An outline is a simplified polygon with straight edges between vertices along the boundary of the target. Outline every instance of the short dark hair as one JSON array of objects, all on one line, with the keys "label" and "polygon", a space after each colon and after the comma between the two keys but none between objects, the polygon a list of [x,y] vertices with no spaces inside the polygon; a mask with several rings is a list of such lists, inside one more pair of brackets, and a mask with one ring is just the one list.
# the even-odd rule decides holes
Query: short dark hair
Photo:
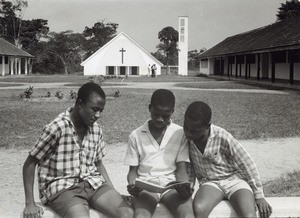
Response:
[{"label": "short dark hair", "polygon": [[191,119],[195,121],[201,121],[203,124],[203,126],[207,126],[211,121],[212,113],[211,109],[209,105],[203,102],[199,101],[195,101],[189,105],[185,113],[185,118],[187,118]]},{"label": "short dark hair", "polygon": [[105,93],[101,87],[97,84],[93,82],[88,82],[81,86],[78,91],[76,103],[77,103],[79,99],[84,103],[88,100],[91,94],[95,92],[96,93],[104,99],[106,99],[106,97]]},{"label": "short dark hair", "polygon": [[175,105],[175,97],[173,93],[169,90],[165,89],[158,89],[153,92],[151,99],[151,105],[154,106],[170,107],[170,108],[174,109]]}]

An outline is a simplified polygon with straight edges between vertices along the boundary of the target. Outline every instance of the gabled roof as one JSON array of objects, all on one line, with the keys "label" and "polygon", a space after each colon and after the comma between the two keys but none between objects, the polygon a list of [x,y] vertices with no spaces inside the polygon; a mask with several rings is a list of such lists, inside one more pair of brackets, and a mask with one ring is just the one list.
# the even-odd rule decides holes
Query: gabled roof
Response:
[{"label": "gabled roof", "polygon": [[27,57],[33,57],[33,56],[26,52],[21,49],[18,48],[12,44],[5,40],[1,38],[0,39],[0,55],[12,56]]},{"label": "gabled roof", "polygon": [[135,41],[128,35],[124,32],[122,32],[120,33],[108,42],[93,54],[81,63],[82,66],[91,59],[103,50],[108,46],[113,43],[119,38],[122,36],[124,36],[130,40],[131,41],[144,52],[156,62],[162,66],[164,65],[152,55],[145,49]]},{"label": "gabled roof", "polygon": [[226,55],[235,55],[249,53],[258,53],[283,50],[296,49],[300,48],[300,14],[298,16],[274,23],[270,25],[232,36],[227,38],[223,41],[216,45],[199,56],[200,58],[221,56]]}]

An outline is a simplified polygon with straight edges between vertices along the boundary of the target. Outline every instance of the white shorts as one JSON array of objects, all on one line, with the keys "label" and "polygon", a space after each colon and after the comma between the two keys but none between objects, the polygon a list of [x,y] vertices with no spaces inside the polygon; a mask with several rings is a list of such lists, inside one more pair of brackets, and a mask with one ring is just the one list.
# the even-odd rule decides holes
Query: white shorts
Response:
[{"label": "white shorts", "polygon": [[214,187],[219,190],[223,193],[225,199],[230,199],[231,196],[237,191],[241,189],[246,189],[252,192],[253,193],[252,189],[246,181],[236,177],[232,177],[227,179],[221,180],[216,180],[203,183],[201,186],[208,185]]}]

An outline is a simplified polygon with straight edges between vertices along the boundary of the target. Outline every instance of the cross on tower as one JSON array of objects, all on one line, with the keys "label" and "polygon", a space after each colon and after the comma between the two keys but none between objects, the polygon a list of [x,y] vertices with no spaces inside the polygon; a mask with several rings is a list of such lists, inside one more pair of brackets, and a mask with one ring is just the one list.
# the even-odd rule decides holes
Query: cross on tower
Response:
[{"label": "cross on tower", "polygon": [[123,65],[123,60],[124,56],[123,58],[124,52],[125,52],[127,51],[122,48],[122,49],[118,51],[122,52],[122,63]]}]

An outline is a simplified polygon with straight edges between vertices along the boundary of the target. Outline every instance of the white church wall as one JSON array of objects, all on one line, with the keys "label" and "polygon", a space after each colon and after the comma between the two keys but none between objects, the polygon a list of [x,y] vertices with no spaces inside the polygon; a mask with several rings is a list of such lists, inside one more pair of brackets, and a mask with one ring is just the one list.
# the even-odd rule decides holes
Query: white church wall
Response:
[{"label": "white church wall", "polygon": [[112,66],[116,69],[114,75],[119,75],[119,71],[120,67],[126,67],[126,74],[130,76],[132,67],[138,67],[138,75],[148,75],[148,65],[151,64],[151,65],[156,64],[157,69],[155,74],[160,75],[161,73],[161,63],[154,58],[150,54],[131,39],[126,34],[122,33],[112,40],[105,45],[90,57],[84,62],[82,64],[84,67],[84,75],[108,75],[108,66]]}]

